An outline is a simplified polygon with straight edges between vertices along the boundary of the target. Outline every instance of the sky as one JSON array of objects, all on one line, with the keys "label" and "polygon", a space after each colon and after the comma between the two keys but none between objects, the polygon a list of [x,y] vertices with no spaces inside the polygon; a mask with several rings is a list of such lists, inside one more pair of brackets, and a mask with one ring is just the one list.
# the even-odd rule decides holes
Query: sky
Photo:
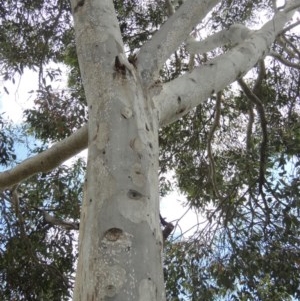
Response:
[{"label": "sky", "polygon": [[[26,69],[22,77],[15,77],[15,85],[11,82],[6,82],[0,81],[0,113],[5,113],[5,116],[12,120],[13,122],[18,124],[22,122],[22,113],[24,109],[27,109],[33,106],[33,95],[29,91],[37,89],[38,78],[38,74],[33,72]],[[4,87],[8,90],[9,94],[5,93]]]}]

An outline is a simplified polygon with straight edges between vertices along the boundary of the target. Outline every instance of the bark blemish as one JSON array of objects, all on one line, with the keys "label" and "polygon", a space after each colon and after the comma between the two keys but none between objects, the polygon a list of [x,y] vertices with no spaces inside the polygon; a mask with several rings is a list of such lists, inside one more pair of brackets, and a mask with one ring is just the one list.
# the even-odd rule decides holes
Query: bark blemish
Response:
[{"label": "bark blemish", "polygon": [[176,114],[180,114],[184,112],[186,109],[186,107],[181,107],[183,108],[179,108],[176,112]]},{"label": "bark blemish", "polygon": [[121,62],[119,57],[117,55],[115,58],[115,70],[119,73],[123,75],[126,75],[126,68],[124,64],[121,63],[123,62]]},{"label": "bark blemish", "polygon": [[126,119],[127,119],[131,118],[133,114],[132,115],[132,111],[129,107],[125,107],[123,108],[122,108],[121,112],[121,116]]},{"label": "bark blemish", "polygon": [[113,285],[107,285],[105,288],[105,292],[106,296],[111,297],[113,297],[116,293],[117,291],[115,286]]},{"label": "bark blemish", "polygon": [[[95,135],[95,137],[93,137],[93,141],[95,140],[97,144],[97,148],[100,150],[103,150],[106,146],[108,144],[109,138],[109,132],[107,123],[103,122],[97,126],[97,131]],[[101,136],[99,137],[96,139],[99,134]]]},{"label": "bark blemish", "polygon": [[149,130],[149,128],[147,123],[145,123],[145,127],[148,132]]},{"label": "bark blemish", "polygon": [[107,230],[104,235],[105,238],[109,241],[115,241],[119,240],[122,236],[123,235],[123,231],[121,229],[117,228],[112,228],[108,230]]},{"label": "bark blemish", "polygon": [[142,141],[138,138],[134,138],[134,139],[130,141],[130,147],[139,154],[141,155],[143,149],[143,145]]},{"label": "bark blemish", "polygon": [[127,194],[127,196],[131,199],[138,200],[142,198],[144,196],[139,192],[135,190],[131,189],[130,189]]},{"label": "bark blemish", "polygon": [[74,9],[74,13],[76,13],[77,12],[79,8],[84,6],[85,2],[84,0],[79,0],[76,5]]},{"label": "bark blemish", "polygon": [[145,184],[146,180],[146,179],[142,171],[142,169],[141,164],[137,163],[135,163],[132,169],[130,178],[131,178],[133,184],[139,187],[141,187]]},{"label": "bark blemish", "polygon": [[102,268],[98,273],[99,273],[99,277],[98,279],[99,283],[98,287],[96,284],[95,288],[98,292],[94,293],[96,294],[99,293],[99,297],[96,299],[90,299],[93,300],[104,300],[108,299],[104,297],[108,297],[110,298],[115,296],[120,293],[120,290],[123,286],[126,280],[126,272],[123,268],[118,265],[110,265],[109,266],[107,262],[102,262],[104,266]]},{"label": "bark blemish", "polygon": [[[147,278],[142,280],[139,285],[139,301],[148,301],[157,300],[156,297],[157,288],[155,284],[152,280],[152,279]],[[147,293],[147,295],[144,294],[145,290]]]}]

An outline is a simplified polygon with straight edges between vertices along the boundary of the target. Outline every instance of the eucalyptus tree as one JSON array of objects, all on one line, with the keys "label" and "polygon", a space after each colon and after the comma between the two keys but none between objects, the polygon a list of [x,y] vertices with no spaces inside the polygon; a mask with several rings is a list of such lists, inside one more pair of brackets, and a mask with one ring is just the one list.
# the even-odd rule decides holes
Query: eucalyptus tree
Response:
[{"label": "eucalyptus tree", "polygon": [[[189,204],[206,213],[210,232],[199,231],[189,244],[175,242],[166,246],[166,254],[173,257],[166,265],[168,297],[180,299],[184,294],[192,300],[207,299],[219,295],[224,296],[229,291],[239,299],[252,294],[261,299],[271,298],[266,292],[275,280],[281,285],[280,297],[299,293],[295,285],[297,278],[295,271],[299,241],[294,237],[298,230],[298,183],[294,175],[276,185],[278,177],[287,175],[285,161],[298,159],[297,130],[299,108],[297,102],[299,92],[293,79],[299,75],[299,38],[292,30],[300,23],[292,17],[300,6],[299,0],[286,1],[284,6],[278,8],[275,1],[177,1],[149,1],[71,0],[71,8],[67,2],[27,1],[1,4],[2,40],[0,48],[4,79],[12,79],[15,72],[22,73],[25,67],[40,70],[40,87],[35,104],[39,108],[26,111],[27,121],[38,138],[53,142],[60,140],[51,147],[0,174],[0,189],[10,189],[9,197],[20,227],[20,235],[27,237],[24,216],[20,215],[20,183],[38,173],[46,173],[87,147],[88,159],[84,188],[84,199],[81,209],[78,260],[73,300],[165,300],[162,260],[163,242],[160,228],[159,205],[159,143],[162,147],[161,160],[161,172],[175,167],[179,187],[187,193]],[[69,82],[71,89],[67,95],[54,92],[43,77],[43,66],[51,60],[63,62],[71,67]],[[286,274],[279,275],[277,262],[283,254],[292,255],[287,263],[294,276],[288,288],[284,289]],[[63,228],[79,229],[77,223],[54,218],[42,210],[46,224]],[[252,88],[244,77],[251,69],[256,78]],[[254,15],[263,10],[267,18],[258,26]],[[273,171],[277,165],[284,170],[276,177]],[[229,89],[236,80],[240,89]],[[277,241],[284,237],[284,249]],[[243,13],[239,10],[241,3],[246,7]],[[58,75],[48,72],[49,79]],[[277,131],[275,120],[281,124]],[[202,264],[206,270],[201,274]],[[241,24],[248,22],[249,28]],[[212,204],[213,210],[206,210]],[[268,131],[268,123],[273,127]]]}]

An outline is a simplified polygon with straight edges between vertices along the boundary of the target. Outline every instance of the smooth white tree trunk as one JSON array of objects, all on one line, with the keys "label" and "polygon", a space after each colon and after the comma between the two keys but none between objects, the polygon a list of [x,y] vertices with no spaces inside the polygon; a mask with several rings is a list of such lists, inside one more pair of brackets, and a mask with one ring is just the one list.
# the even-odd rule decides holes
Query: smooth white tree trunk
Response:
[{"label": "smooth white tree trunk", "polygon": [[74,3],[77,50],[89,111],[88,161],[86,183],[86,195],[81,214],[79,255],[74,300],[82,301],[89,300],[152,300],[164,300],[164,286],[161,255],[162,247],[162,238],[159,221],[158,168],[158,115],[137,74],[126,61],[122,62],[123,47],[112,1],[91,1],[79,8]]}]

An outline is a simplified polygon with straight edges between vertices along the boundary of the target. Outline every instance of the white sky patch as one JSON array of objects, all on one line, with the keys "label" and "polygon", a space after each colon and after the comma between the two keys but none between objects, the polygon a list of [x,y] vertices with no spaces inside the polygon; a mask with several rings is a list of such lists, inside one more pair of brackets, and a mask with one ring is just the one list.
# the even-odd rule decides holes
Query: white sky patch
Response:
[{"label": "white sky patch", "polygon": [[[33,106],[33,95],[29,93],[32,90],[36,90],[38,82],[38,74],[35,72],[29,70],[25,70],[23,76],[16,76],[14,85],[11,81],[0,82],[0,113],[5,113],[4,117],[11,119],[15,123],[22,123],[23,111]],[[8,90],[9,94],[5,93],[4,87]]]},{"label": "white sky patch", "polygon": [[174,237],[187,238],[193,235],[198,228],[197,225],[201,227],[201,223],[205,219],[203,215],[198,212],[197,213],[195,209],[191,209],[187,203],[186,196],[180,192],[176,185],[177,180],[174,171],[169,171],[168,173],[163,175],[172,183],[173,190],[169,194],[164,197],[160,198],[160,214],[167,222],[171,222],[175,227],[175,233],[171,233]]},{"label": "white sky patch", "polygon": [[166,219],[167,222],[172,222],[175,227],[179,219],[178,225],[175,230],[176,231],[175,236],[183,235],[185,237],[191,236],[197,228],[196,227],[200,220],[204,221],[200,214],[198,215],[195,211],[186,206],[183,205],[187,203],[186,202],[185,197],[179,191],[175,190],[175,191],[166,196],[162,198],[160,202],[160,206],[161,216]]},{"label": "white sky patch", "polygon": [[277,3],[277,7],[281,7],[285,5],[286,0],[277,0],[276,3]]},{"label": "white sky patch", "polygon": [[[36,92],[38,88],[39,77],[38,72],[27,69],[25,69],[23,75],[16,75],[14,79],[15,83],[11,81],[0,81],[0,113],[5,113],[4,116],[10,119],[15,123],[20,124],[23,120],[23,111],[32,108],[34,105],[34,100],[36,97]],[[61,76],[57,79],[51,82],[50,80],[46,83],[52,86],[53,90],[59,90],[67,87],[67,70],[65,66],[61,64],[56,64],[52,63],[44,68],[44,70],[51,69],[55,69],[59,68],[62,72]],[[8,90],[9,94],[6,93],[4,87]]]}]

